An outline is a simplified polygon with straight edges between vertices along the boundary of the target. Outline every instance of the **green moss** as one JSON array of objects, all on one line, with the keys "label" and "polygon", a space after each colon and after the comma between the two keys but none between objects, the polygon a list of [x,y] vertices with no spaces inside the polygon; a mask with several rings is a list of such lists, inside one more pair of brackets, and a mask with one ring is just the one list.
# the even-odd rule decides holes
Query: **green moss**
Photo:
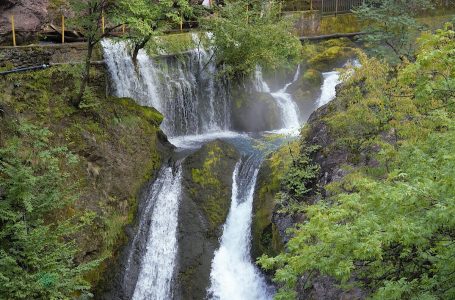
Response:
[{"label": "green moss", "polygon": [[78,190],[79,198],[69,211],[78,212],[90,211],[97,215],[94,223],[86,230],[78,234],[79,260],[106,258],[105,262],[86,276],[94,285],[105,277],[104,273],[112,259],[116,256],[120,245],[125,241],[124,227],[133,221],[137,205],[137,195],[140,189],[160,165],[161,155],[157,149],[157,135],[163,116],[154,109],[138,105],[131,99],[106,97],[105,72],[103,68],[92,68],[91,73],[90,93],[85,100],[85,108],[78,110],[72,107],[69,103],[76,93],[80,83],[81,65],[67,65],[54,67],[44,70],[11,75],[0,79],[0,88],[3,92],[0,96],[0,103],[7,112],[6,118],[0,118],[0,142],[14,134],[11,124],[17,119],[42,127],[48,128],[53,134],[50,142],[54,147],[64,146],[79,157],[78,164],[71,170],[67,170],[71,176],[69,180],[81,182]]},{"label": "green moss", "polygon": [[191,190],[194,197],[201,191],[204,191],[204,198],[201,204],[201,206],[210,223],[211,229],[214,230],[223,224],[229,207],[228,202],[222,200],[227,194],[226,188],[223,186],[219,178],[219,173],[223,171],[222,163],[220,158],[225,154],[223,150],[218,143],[209,143],[206,148],[207,153],[203,163],[202,168],[195,168],[191,170],[192,181],[200,187]]},{"label": "green moss", "polygon": [[188,51],[194,48],[195,44],[192,37],[192,33],[185,32],[185,33],[168,34],[163,36],[155,37],[146,45],[146,50],[148,54],[154,56],[161,55],[163,50],[170,54],[176,54]]},{"label": "green moss", "polygon": [[284,248],[280,236],[274,224],[272,224],[272,216],[275,205],[275,196],[280,190],[281,182],[290,166],[292,162],[292,156],[299,154],[299,141],[294,141],[280,148],[267,158],[261,169],[261,175],[259,179],[259,190],[254,202],[254,214],[252,222],[253,248],[253,257],[260,257],[262,254],[275,255]]},{"label": "green moss", "polygon": [[307,84],[311,86],[315,86],[315,87],[319,88],[322,83],[323,79],[321,72],[317,71],[319,70],[311,69],[307,69],[309,70],[306,70],[303,76],[303,78],[305,85]]},{"label": "green moss", "polygon": [[314,68],[321,69],[326,69],[329,65],[337,62],[341,60],[345,60],[346,59],[353,54],[352,49],[347,47],[333,46],[326,49],[309,60],[309,62]]},{"label": "green moss", "polygon": [[344,15],[332,16],[325,16],[321,19],[320,28],[320,34],[345,33],[357,32],[361,31],[362,27],[362,23],[358,21],[358,18],[353,14],[342,14]]}]

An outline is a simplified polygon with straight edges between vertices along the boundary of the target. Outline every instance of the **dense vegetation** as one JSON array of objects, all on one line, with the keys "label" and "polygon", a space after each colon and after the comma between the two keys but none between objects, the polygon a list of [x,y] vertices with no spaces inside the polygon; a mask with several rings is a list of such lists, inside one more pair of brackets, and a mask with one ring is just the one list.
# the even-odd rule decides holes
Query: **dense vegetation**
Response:
[{"label": "dense vegetation", "polygon": [[[129,28],[124,38],[130,40],[133,59],[141,48],[186,17],[199,18],[205,29],[214,33],[205,40],[224,75],[239,79],[249,76],[257,66],[272,69],[293,63],[296,58],[309,58],[309,53],[320,52],[318,46],[306,45],[304,54],[297,38],[290,34],[292,20],[282,18],[277,4],[265,5],[255,1],[225,1],[225,5],[208,9],[190,5],[189,1],[101,0],[74,1],[55,0],[56,4],[75,13],[74,24],[87,38],[88,50],[84,66],[60,67],[31,74],[13,75],[0,82],[4,93],[0,99],[0,264],[0,299],[62,299],[90,295],[90,284],[97,281],[104,270],[102,259],[115,256],[115,249],[123,238],[123,226],[131,221],[136,202],[134,196],[145,177],[158,168],[160,158],[156,148],[158,127],[162,117],[156,111],[139,107],[127,99],[113,99],[105,96],[104,78],[89,64],[100,40],[124,24]],[[416,51],[414,37],[422,28],[413,18],[430,7],[427,0],[399,1],[380,0],[384,6],[366,6],[356,13],[369,24],[369,33],[364,40],[371,49],[390,48],[394,54],[392,64],[358,53],[363,66],[352,73],[346,71],[344,86],[324,119],[335,142],[333,148],[347,149],[351,155],[345,179],[325,187],[329,196],[314,204],[304,202],[307,196],[318,191],[315,187],[320,168],[311,159],[312,152],[321,150],[302,138],[300,156],[285,162],[288,172],[284,178],[272,178],[275,186],[280,179],[279,205],[290,213],[303,212],[308,220],[294,229],[285,252],[275,257],[262,257],[260,262],[264,268],[277,269],[275,279],[280,285],[279,299],[295,298],[297,284],[305,277],[304,285],[311,285],[311,278],[322,274],[334,277],[347,289],[356,284],[377,299],[454,299],[455,207],[454,105],[455,91],[455,34],[452,24],[434,34],[421,35]],[[328,50],[312,56],[308,63],[316,66],[352,50],[341,42],[328,41]],[[203,186],[218,186],[216,182],[204,175],[211,168],[205,166],[192,174],[193,180]],[[93,251],[82,258],[78,256],[87,243],[93,243]],[[373,164],[362,165],[358,162],[365,154]],[[108,21],[103,33],[100,26],[103,15]],[[120,171],[131,180],[120,183]],[[214,211],[215,199],[211,199],[207,211]],[[218,225],[221,219],[213,214],[212,223]],[[123,161],[122,169],[112,169]],[[380,50],[380,58],[389,54]]]},{"label": "dense vegetation", "polygon": [[[260,262],[264,268],[277,268],[275,279],[281,287],[276,299],[295,299],[297,283],[308,287],[315,276],[327,275],[337,279],[344,288],[360,287],[374,299],[451,299],[455,297],[455,266],[453,256],[455,252],[455,225],[453,217],[455,210],[455,157],[453,153],[455,142],[454,102],[455,98],[455,32],[449,23],[444,30],[423,34],[419,39],[413,62],[405,60],[399,66],[391,67],[384,61],[358,53],[363,67],[344,74],[345,84],[323,119],[334,141],[333,148],[346,149],[351,155],[346,170],[349,174],[341,180],[325,187],[328,196],[313,205],[306,203],[302,192],[306,192],[308,180],[302,179],[318,176],[308,169],[309,162],[299,169],[306,174],[296,176],[296,170],[291,170],[284,181],[284,193],[298,201],[298,209],[305,213],[307,220],[292,231],[293,237],[286,246],[286,251],[275,257],[261,257]],[[374,163],[359,165],[359,158],[366,155]],[[308,151],[302,151],[303,161],[307,161]]]},{"label": "dense vegetation", "polygon": [[[100,69],[92,70],[92,81],[78,110],[68,102],[78,89],[81,66],[72,65],[55,67],[40,71],[11,75],[0,80],[0,88],[3,92],[0,98],[0,299],[66,299],[75,296],[91,295],[88,290],[102,279],[106,265],[110,263],[125,236],[123,227],[132,221],[138,190],[160,164],[160,155],[157,149],[157,134],[162,116],[153,109],[139,106],[130,99],[119,99],[105,96],[104,74]],[[117,167],[122,161],[122,168]]]},{"label": "dense vegetation", "polygon": [[[8,145],[0,150],[0,172],[2,179],[0,183],[0,213],[1,219],[0,248],[0,296],[5,299],[60,299],[74,292],[86,290],[89,285],[81,276],[96,265],[96,261],[89,264],[76,265],[73,259],[77,249],[72,235],[82,226],[91,219],[90,215],[80,216],[73,216],[63,209],[75,201],[74,185],[68,182],[68,174],[62,170],[61,164],[70,164],[77,158],[64,148],[48,147],[50,132],[46,129],[41,129],[29,124],[22,124],[18,130],[21,135],[8,141]],[[67,219],[63,222],[56,222],[60,214]]]}]

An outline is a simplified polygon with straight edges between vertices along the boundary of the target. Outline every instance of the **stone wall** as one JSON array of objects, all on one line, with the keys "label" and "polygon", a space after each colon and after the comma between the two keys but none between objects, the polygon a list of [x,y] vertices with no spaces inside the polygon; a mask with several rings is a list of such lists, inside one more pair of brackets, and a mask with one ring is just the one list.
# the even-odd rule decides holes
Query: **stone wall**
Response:
[{"label": "stone wall", "polygon": [[300,37],[305,36],[318,35],[320,30],[321,18],[322,17],[319,11],[314,10],[312,11],[305,11],[285,12],[286,16],[295,19],[294,27],[295,29],[295,34]]},{"label": "stone wall", "polygon": [[[87,48],[85,43],[73,43],[69,44],[62,44],[36,45],[13,47],[0,47],[0,68],[4,68],[8,69],[20,67],[35,66],[53,63],[72,63],[83,62],[85,57]],[[97,54],[94,58],[95,61],[101,56]]]}]

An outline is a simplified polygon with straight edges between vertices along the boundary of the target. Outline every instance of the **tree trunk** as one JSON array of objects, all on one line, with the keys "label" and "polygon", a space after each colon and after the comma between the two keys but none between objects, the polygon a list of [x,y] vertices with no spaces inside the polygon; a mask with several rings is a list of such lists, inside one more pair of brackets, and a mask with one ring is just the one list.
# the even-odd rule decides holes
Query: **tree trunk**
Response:
[{"label": "tree trunk", "polygon": [[89,82],[90,76],[90,64],[93,51],[94,44],[92,43],[90,39],[89,39],[87,43],[88,48],[85,62],[85,66],[80,87],[79,92],[76,98],[73,99],[72,104],[77,108],[79,108],[79,106],[82,101],[85,90]]},{"label": "tree trunk", "polygon": [[137,63],[137,56],[140,49],[144,48],[147,43],[151,38],[151,35],[150,35],[146,37],[141,41],[137,43],[135,43],[132,55],[132,59],[135,66]]}]

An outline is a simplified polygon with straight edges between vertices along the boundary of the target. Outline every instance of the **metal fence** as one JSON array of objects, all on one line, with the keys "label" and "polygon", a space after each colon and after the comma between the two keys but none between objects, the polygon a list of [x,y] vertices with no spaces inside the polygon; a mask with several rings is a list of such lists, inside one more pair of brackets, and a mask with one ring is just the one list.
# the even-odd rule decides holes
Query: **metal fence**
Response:
[{"label": "metal fence", "polygon": [[288,11],[296,11],[319,10],[323,14],[328,15],[332,14],[345,13],[351,12],[351,10],[363,4],[365,0],[293,0],[289,1],[285,1],[283,10]]}]

